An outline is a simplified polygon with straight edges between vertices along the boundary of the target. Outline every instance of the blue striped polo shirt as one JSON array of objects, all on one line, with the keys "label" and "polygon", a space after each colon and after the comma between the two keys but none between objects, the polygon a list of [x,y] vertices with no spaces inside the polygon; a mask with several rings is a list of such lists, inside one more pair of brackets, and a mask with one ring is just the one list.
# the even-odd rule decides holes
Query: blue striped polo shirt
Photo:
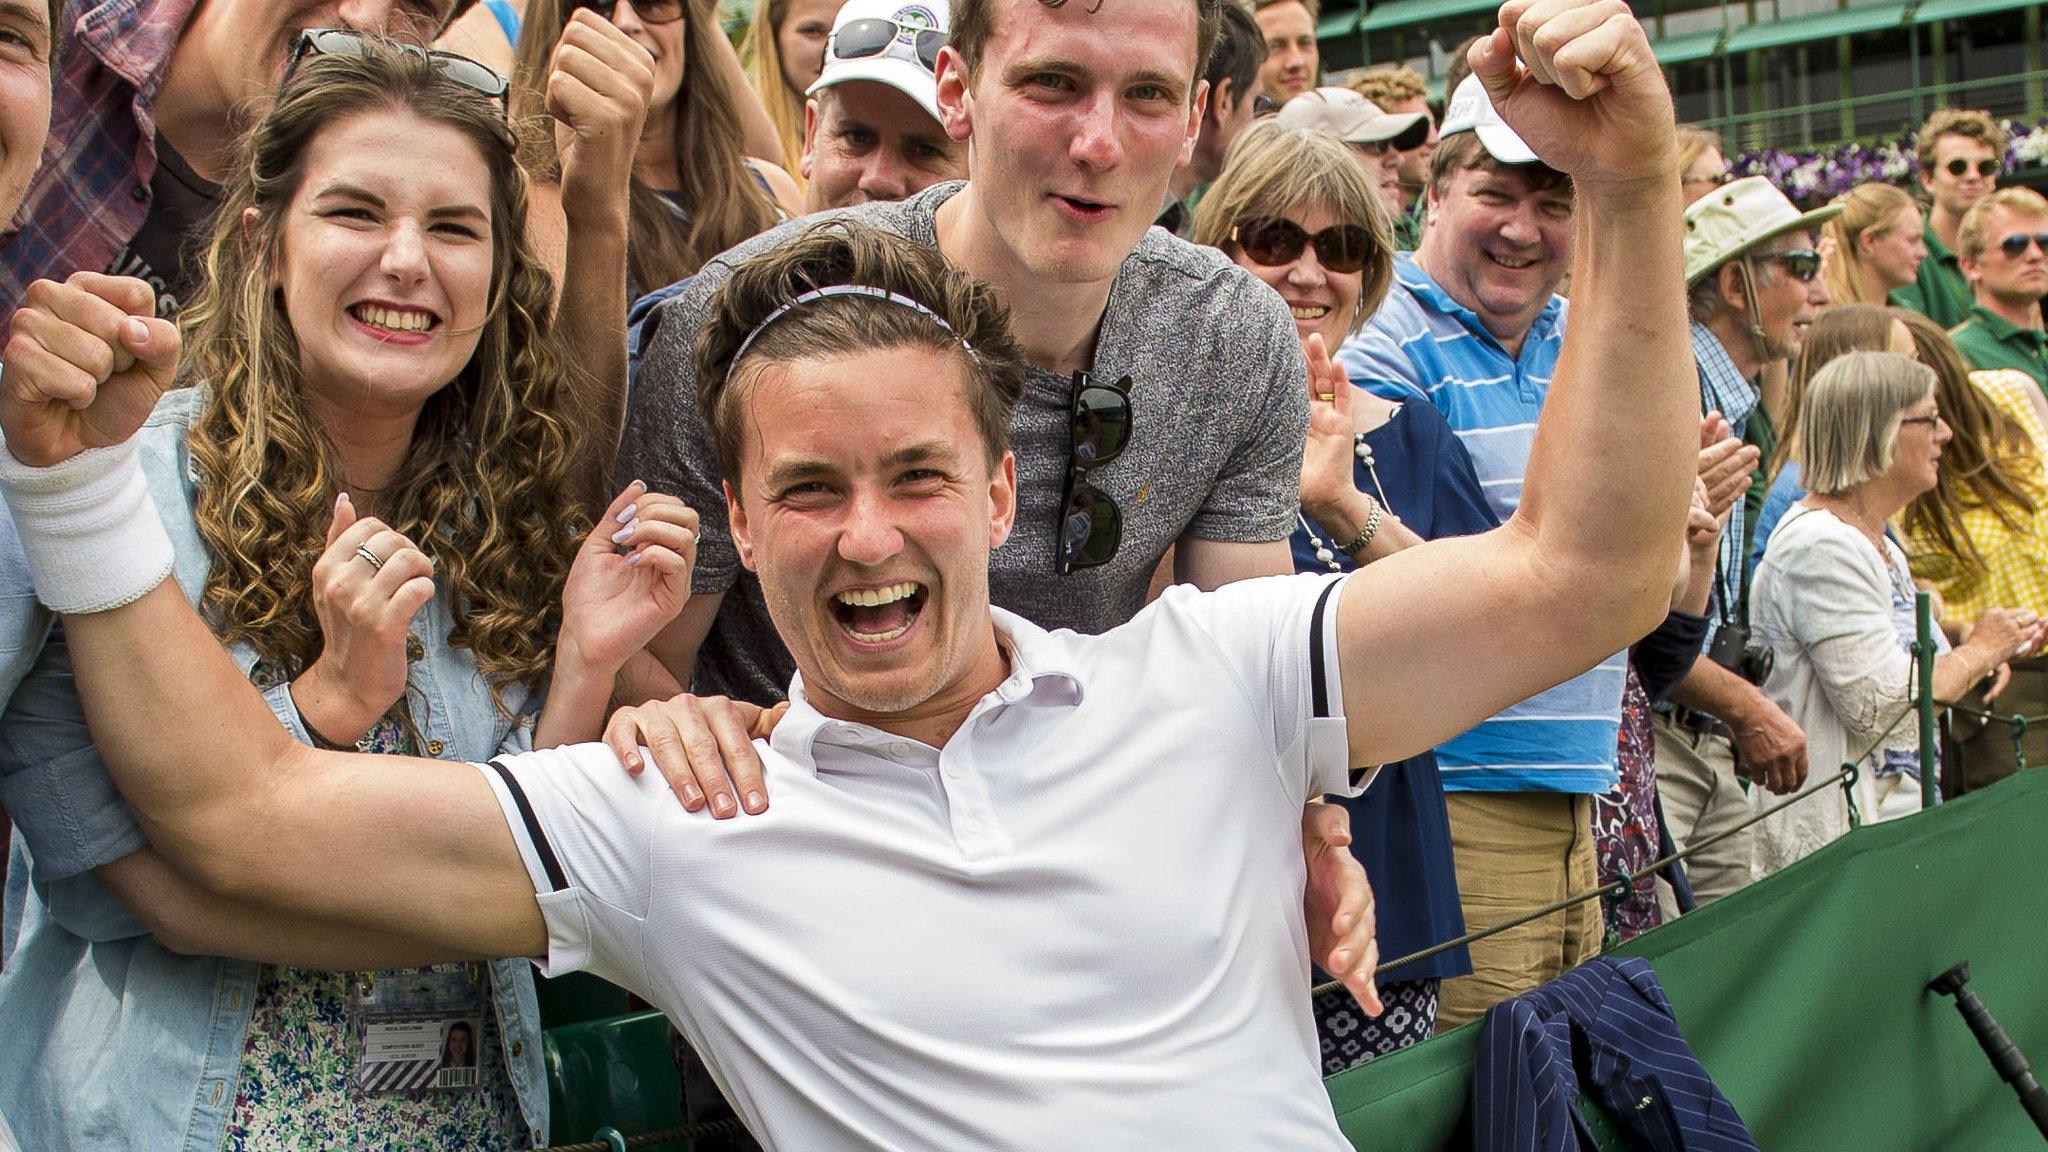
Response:
[{"label": "blue striped polo shirt", "polygon": [[[1451,298],[1405,253],[1397,255],[1394,279],[1387,298],[1366,326],[1342,345],[1337,358],[1355,384],[1396,402],[1426,399],[1440,411],[1469,452],[1489,506],[1504,523],[1517,509],[1537,422],[1562,345],[1568,304],[1553,296],[1524,338],[1519,356],[1510,356],[1474,313]],[[1617,785],[1616,755],[1627,654],[1623,650],[1583,675],[1508,708],[1436,749],[1446,791],[1541,792],[1605,794]]]}]

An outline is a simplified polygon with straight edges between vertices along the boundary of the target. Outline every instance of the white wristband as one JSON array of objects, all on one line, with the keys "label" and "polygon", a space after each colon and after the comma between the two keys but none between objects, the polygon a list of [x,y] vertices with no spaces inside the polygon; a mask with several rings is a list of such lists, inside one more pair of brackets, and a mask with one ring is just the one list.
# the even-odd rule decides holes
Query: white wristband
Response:
[{"label": "white wristband", "polygon": [[172,569],[174,550],[150,496],[139,463],[139,440],[132,438],[117,446],[88,450],[55,466],[40,468],[21,464],[0,440],[0,491],[12,512],[39,599],[57,614],[82,614],[109,611],[140,599],[164,580]]}]

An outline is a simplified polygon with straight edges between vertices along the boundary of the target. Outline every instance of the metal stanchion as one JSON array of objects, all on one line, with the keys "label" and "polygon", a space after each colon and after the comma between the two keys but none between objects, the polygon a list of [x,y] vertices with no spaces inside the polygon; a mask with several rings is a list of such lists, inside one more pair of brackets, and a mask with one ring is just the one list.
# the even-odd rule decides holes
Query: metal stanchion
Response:
[{"label": "metal stanchion", "polygon": [[1923,810],[1936,806],[1940,801],[1937,765],[1938,759],[1933,685],[1936,650],[1933,631],[1934,627],[1930,593],[1921,591],[1916,594],[1916,637],[1913,648],[1916,662],[1920,776]]}]

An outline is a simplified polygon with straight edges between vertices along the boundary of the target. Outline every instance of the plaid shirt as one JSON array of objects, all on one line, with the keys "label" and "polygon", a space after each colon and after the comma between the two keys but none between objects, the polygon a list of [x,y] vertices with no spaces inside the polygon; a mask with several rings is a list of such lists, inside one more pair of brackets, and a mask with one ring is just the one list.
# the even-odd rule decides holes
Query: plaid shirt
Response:
[{"label": "plaid shirt", "polygon": [[[1702,415],[1718,411],[1729,423],[1735,437],[1743,437],[1748,417],[1760,400],[1756,387],[1741,374],[1717,338],[1702,324],[1693,323],[1691,332],[1702,397]],[[1732,507],[1729,522],[1720,542],[1715,591],[1717,610],[1710,612],[1709,640],[1721,620],[1741,620],[1746,613],[1745,560],[1748,554],[1747,512],[1740,499]]]},{"label": "plaid shirt", "polygon": [[64,41],[54,95],[52,123],[40,170],[11,229],[0,237],[0,318],[17,309],[29,283],[38,278],[60,279],[77,270],[104,271],[141,229],[152,207],[151,183],[157,164],[154,104],[179,36],[197,0],[105,0],[80,14]]}]

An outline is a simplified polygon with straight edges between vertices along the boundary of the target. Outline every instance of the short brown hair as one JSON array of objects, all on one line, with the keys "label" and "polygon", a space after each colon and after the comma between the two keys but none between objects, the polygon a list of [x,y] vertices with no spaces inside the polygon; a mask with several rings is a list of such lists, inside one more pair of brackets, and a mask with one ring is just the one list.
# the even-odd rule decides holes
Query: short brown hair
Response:
[{"label": "short brown hair", "polygon": [[1300,3],[1308,12],[1312,19],[1319,17],[1319,0],[1254,0],[1253,7],[1254,12],[1260,11],[1286,3]]},{"label": "short brown hair", "polygon": [[[983,50],[994,28],[996,6],[1004,0],[959,0],[952,7],[949,43],[959,54],[969,77],[978,71]],[[1222,0],[1193,0],[1198,21],[1196,48],[1190,80],[1201,77],[1214,50],[1220,29]],[[1069,0],[1036,0],[1048,7],[1060,7]],[[1301,0],[1308,4],[1313,17],[1315,10],[1312,0]],[[1188,99],[1193,99],[1194,86],[1191,82]]]},{"label": "short brown hair", "polygon": [[1994,209],[2003,209],[2014,214],[2032,217],[2048,217],[2048,198],[2025,186],[2012,186],[1997,189],[1981,197],[1964,214],[1957,228],[1957,255],[1976,261],[1982,258],[1989,244],[1985,231],[1984,215]]},{"label": "short brown hair", "polygon": [[1442,138],[1431,158],[1429,185],[1432,194],[1440,196],[1451,175],[1456,172],[1483,168],[1499,171],[1515,170],[1525,173],[1538,190],[1550,190],[1561,186],[1567,194],[1572,192],[1571,176],[1539,161],[1523,164],[1505,164],[1494,158],[1485,148],[1474,131],[1462,131]]},{"label": "short brown hair", "polygon": [[1427,88],[1423,77],[1412,68],[1405,65],[1377,68],[1366,72],[1353,81],[1350,88],[1384,110],[1399,102],[1417,99],[1427,100]]},{"label": "short brown hair", "polygon": [[1942,108],[1933,112],[1921,127],[1916,140],[1916,158],[1920,172],[1926,174],[1932,170],[1936,161],[1937,144],[1942,136],[1961,136],[1981,142],[2003,161],[2008,145],[2009,135],[1987,112],[1977,110]]},{"label": "short brown hair", "polygon": [[[907,346],[959,356],[966,370],[968,399],[991,465],[1007,450],[1010,419],[1023,388],[1025,358],[1008,325],[1008,312],[989,287],[947,264],[938,249],[848,219],[811,224],[793,239],[739,266],[711,298],[710,313],[696,346],[699,408],[712,432],[722,476],[737,488],[744,445],[744,397],[758,374],[752,367]],[[941,320],[900,304],[863,296],[832,297],[792,309],[764,328],[768,316],[806,291],[837,285],[860,285],[886,290],[923,305]],[[754,338],[742,359],[734,358],[751,333]]]}]

